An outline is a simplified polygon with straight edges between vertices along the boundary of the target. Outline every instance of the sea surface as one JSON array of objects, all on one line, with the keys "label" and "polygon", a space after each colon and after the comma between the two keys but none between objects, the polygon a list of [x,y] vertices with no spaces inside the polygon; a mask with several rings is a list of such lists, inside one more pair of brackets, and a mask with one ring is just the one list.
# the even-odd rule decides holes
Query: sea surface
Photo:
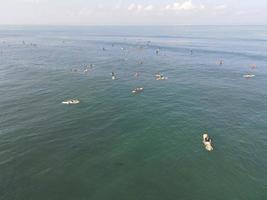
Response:
[{"label": "sea surface", "polygon": [[[216,26],[130,27],[108,26],[90,27],[0,26],[0,200],[197,200],[267,200],[267,26]],[[214,150],[210,152],[206,151],[202,144],[202,133],[207,131],[212,139]],[[80,99],[80,105],[64,105],[60,102],[70,98]],[[169,80],[156,81],[154,75],[159,71]],[[135,95],[131,92],[135,87],[144,87],[144,92]],[[248,80],[242,76],[249,73],[256,76]],[[111,71],[116,74],[117,80],[111,80]],[[139,77],[133,76],[138,71]],[[88,71],[84,71],[89,64]]]}]

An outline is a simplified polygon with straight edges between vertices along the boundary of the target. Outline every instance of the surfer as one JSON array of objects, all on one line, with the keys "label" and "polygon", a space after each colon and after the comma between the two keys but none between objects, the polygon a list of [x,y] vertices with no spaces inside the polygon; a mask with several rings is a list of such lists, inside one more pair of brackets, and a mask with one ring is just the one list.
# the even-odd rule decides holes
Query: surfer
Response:
[{"label": "surfer", "polygon": [[116,78],[115,73],[113,72],[111,72],[112,80],[115,80]]},{"label": "surfer", "polygon": [[206,150],[208,151],[212,151],[213,149],[211,142],[211,139],[206,132],[205,134],[204,132],[203,137],[203,143],[205,147]]},{"label": "surfer", "polygon": [[256,68],[256,64],[252,64],[251,67],[251,69],[255,69]]},{"label": "surfer", "polygon": [[141,87],[137,87],[139,88],[136,88],[133,90],[132,91],[133,94],[135,94],[143,91],[143,88]]}]

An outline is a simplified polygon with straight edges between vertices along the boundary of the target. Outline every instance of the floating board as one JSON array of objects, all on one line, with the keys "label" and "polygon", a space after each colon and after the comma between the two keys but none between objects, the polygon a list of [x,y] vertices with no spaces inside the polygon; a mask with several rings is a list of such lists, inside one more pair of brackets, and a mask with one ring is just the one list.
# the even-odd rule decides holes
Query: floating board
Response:
[{"label": "floating board", "polygon": [[255,77],[255,75],[251,75],[247,74],[248,75],[243,75],[244,78],[250,78]]}]

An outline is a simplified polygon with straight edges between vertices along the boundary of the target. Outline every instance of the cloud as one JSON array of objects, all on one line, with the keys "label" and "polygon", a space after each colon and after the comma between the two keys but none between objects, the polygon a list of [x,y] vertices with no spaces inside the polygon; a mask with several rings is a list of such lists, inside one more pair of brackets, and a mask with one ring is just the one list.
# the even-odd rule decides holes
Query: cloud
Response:
[{"label": "cloud", "polygon": [[172,4],[162,4],[158,6],[157,7],[151,4],[147,5],[142,4],[138,4],[132,3],[128,5],[127,10],[133,12],[138,12],[157,11],[171,11],[175,12],[180,11],[195,11],[202,10],[206,8],[203,4],[193,4],[191,0],[187,0],[183,2],[176,2]]},{"label": "cloud", "polygon": [[93,13],[94,12],[90,9],[86,8],[82,8],[78,10],[68,10],[66,11],[66,15],[70,16],[71,17],[80,17],[78,18],[83,17],[87,17],[92,15]]},{"label": "cloud", "polygon": [[22,0],[27,3],[36,4],[40,3],[40,0]]},{"label": "cloud", "polygon": [[201,4],[193,4],[191,0],[187,0],[189,1],[186,1],[182,3],[176,2],[171,5],[169,5],[169,4],[165,6],[165,10],[181,11],[185,11],[200,10],[205,9],[205,6]]},{"label": "cloud", "polygon": [[144,10],[149,11],[153,10],[154,6],[153,8],[153,5],[149,5],[145,7]]},{"label": "cloud", "polygon": [[247,14],[247,11],[241,11],[243,10],[235,12],[235,15],[239,15],[237,16]]},{"label": "cloud", "polygon": [[137,10],[136,8],[137,12],[138,12],[142,11],[143,7],[143,5],[139,4],[136,6]]},{"label": "cloud", "polygon": [[129,11],[132,11],[136,9],[136,5],[133,3],[129,5],[128,8]]},{"label": "cloud", "polygon": [[154,6],[150,4],[150,5],[135,4],[133,3],[129,5],[127,9],[128,11],[137,12],[148,11],[152,11],[154,8]]},{"label": "cloud", "polygon": [[78,12],[78,16],[88,16],[92,14],[92,11],[89,9],[84,8],[82,9]]},{"label": "cloud", "polygon": [[218,5],[217,7],[216,5],[214,9],[217,10],[223,10],[227,8],[227,6],[225,5]]},{"label": "cloud", "polygon": [[122,0],[121,0],[117,1],[117,3],[115,5],[114,9],[116,10],[121,9],[122,5]]},{"label": "cloud", "polygon": [[169,10],[172,9],[172,6],[168,4],[168,5],[165,6],[165,10]]},{"label": "cloud", "polygon": [[175,10],[193,10],[197,7],[194,5],[193,5],[191,1],[186,1],[186,2],[179,4],[181,3],[174,3],[173,8]]}]

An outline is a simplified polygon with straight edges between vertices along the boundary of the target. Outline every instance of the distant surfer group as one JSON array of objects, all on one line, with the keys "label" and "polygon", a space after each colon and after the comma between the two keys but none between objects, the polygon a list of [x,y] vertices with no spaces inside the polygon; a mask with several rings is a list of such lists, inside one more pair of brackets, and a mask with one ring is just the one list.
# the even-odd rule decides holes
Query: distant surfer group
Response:
[{"label": "distant surfer group", "polygon": [[[202,136],[202,142],[204,147],[207,151],[211,151],[214,149],[212,143],[212,141],[210,137],[206,131]],[[159,81],[161,80],[165,80],[169,79],[161,73],[159,72],[157,72],[156,74],[155,72],[155,80]],[[68,104],[70,105],[79,103],[79,100],[77,99],[71,99],[61,102],[64,104]],[[138,87],[132,90],[133,95],[134,94],[139,94],[139,93],[144,91],[144,88],[142,87]],[[255,75],[250,72],[248,73],[243,75],[244,78],[249,79],[254,77]],[[110,75],[112,80],[116,80],[118,79],[116,74],[112,71]],[[91,63],[90,65],[86,65],[85,68],[84,72],[88,72],[93,66]],[[250,65],[251,70],[257,69],[256,68],[256,64],[251,64],[253,65]],[[224,60],[220,59],[218,63],[220,65],[224,65]],[[134,75],[135,78],[139,77],[139,72],[135,72]],[[158,55],[160,54],[160,49],[156,49],[155,53]],[[108,50],[104,47],[101,49],[104,51]],[[190,50],[190,54],[193,55],[193,50]],[[127,49],[125,48],[121,48],[121,50],[125,51]],[[140,61],[139,64],[142,65],[144,61]],[[150,42],[148,42],[147,45],[150,45]],[[124,61],[125,61],[129,60],[125,58]],[[75,72],[78,70],[71,70]],[[114,44],[112,44],[112,47],[114,47]],[[144,48],[139,48],[142,49]]]}]

